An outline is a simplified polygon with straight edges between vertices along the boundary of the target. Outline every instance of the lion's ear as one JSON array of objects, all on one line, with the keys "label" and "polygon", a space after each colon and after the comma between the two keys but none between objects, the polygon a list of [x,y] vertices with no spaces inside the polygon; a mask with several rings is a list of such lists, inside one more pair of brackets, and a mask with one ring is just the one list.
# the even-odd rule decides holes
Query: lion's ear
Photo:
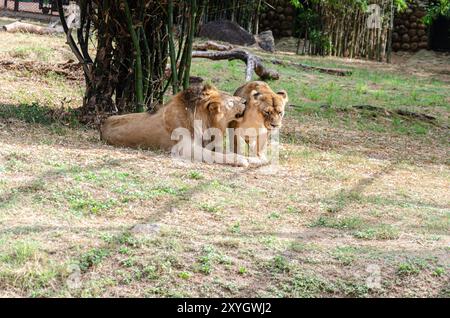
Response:
[{"label": "lion's ear", "polygon": [[282,91],[278,91],[277,94],[278,95],[282,97],[287,103],[288,99],[288,96],[286,91],[284,90],[280,90]]},{"label": "lion's ear", "polygon": [[213,102],[208,104],[207,108],[210,113],[216,114],[220,112],[220,105],[219,103],[215,103]]},{"label": "lion's ear", "polygon": [[208,83],[203,86],[203,91],[202,89],[203,94],[208,95],[209,95],[211,91],[213,91],[217,90],[214,86]]}]

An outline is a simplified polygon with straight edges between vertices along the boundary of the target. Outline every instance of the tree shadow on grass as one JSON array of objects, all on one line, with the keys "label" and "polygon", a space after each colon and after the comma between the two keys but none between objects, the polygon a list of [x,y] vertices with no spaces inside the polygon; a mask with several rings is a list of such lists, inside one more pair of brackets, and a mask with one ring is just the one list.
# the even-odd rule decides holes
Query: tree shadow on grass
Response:
[{"label": "tree shadow on grass", "polygon": [[7,104],[0,104],[0,119],[14,119],[23,121],[27,123],[47,125],[58,123],[68,124],[72,127],[78,127],[79,125],[76,115],[76,110],[66,110],[61,108],[59,109],[51,108],[47,106],[40,105],[39,103],[33,103],[29,104],[21,104],[17,105]]}]

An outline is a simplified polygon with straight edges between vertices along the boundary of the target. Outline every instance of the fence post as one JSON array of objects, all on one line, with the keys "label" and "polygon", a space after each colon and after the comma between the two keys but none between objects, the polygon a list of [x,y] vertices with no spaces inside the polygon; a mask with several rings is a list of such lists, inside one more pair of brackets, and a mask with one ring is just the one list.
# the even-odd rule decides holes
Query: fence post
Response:
[{"label": "fence post", "polygon": [[14,11],[19,11],[19,0],[15,0],[14,7]]}]

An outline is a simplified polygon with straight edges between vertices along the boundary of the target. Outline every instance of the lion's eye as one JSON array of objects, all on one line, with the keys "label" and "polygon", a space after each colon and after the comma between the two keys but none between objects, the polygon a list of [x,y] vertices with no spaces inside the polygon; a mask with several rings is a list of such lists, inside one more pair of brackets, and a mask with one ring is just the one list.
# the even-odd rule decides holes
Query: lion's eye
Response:
[{"label": "lion's eye", "polygon": [[269,116],[270,114],[270,112],[266,111],[264,113],[265,116]]}]

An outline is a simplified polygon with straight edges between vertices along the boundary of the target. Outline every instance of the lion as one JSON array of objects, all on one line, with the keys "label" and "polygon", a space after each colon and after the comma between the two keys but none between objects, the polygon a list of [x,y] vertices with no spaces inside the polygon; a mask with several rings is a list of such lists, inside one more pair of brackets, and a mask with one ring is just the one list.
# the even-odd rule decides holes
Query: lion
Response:
[{"label": "lion", "polygon": [[[238,121],[232,121],[228,127],[234,128],[235,135],[233,139],[234,143],[234,153],[242,153],[237,139],[242,138],[250,146],[251,150],[258,157],[266,161],[264,153],[267,145],[267,141],[271,131],[281,128],[285,111],[285,107],[288,102],[288,96],[286,90],[281,90],[276,93],[271,89],[267,83],[260,81],[253,81],[245,84],[237,89],[234,95],[240,97],[245,98],[247,102],[247,106],[243,118]],[[253,137],[253,143],[249,140]],[[251,135],[256,132],[256,136]]]},{"label": "lion", "polygon": [[[207,84],[193,86],[177,94],[165,105],[154,114],[146,113],[137,113],[122,115],[117,115],[107,118],[100,128],[101,139],[112,145],[126,147],[146,149],[157,149],[177,151],[175,146],[178,146],[177,140],[173,140],[174,132],[180,128],[188,132],[189,138],[193,139],[195,134],[195,124],[201,123],[200,131],[204,132],[211,128],[216,129],[223,137],[227,127],[231,121],[241,122],[246,106],[246,99],[217,90],[214,86]],[[248,166],[249,162],[246,158],[240,155],[215,152],[204,148],[203,139],[200,145],[194,143],[194,151],[200,151],[203,155],[207,154],[214,157],[215,161],[240,166]],[[184,159],[191,159],[191,149],[184,149]]]}]

